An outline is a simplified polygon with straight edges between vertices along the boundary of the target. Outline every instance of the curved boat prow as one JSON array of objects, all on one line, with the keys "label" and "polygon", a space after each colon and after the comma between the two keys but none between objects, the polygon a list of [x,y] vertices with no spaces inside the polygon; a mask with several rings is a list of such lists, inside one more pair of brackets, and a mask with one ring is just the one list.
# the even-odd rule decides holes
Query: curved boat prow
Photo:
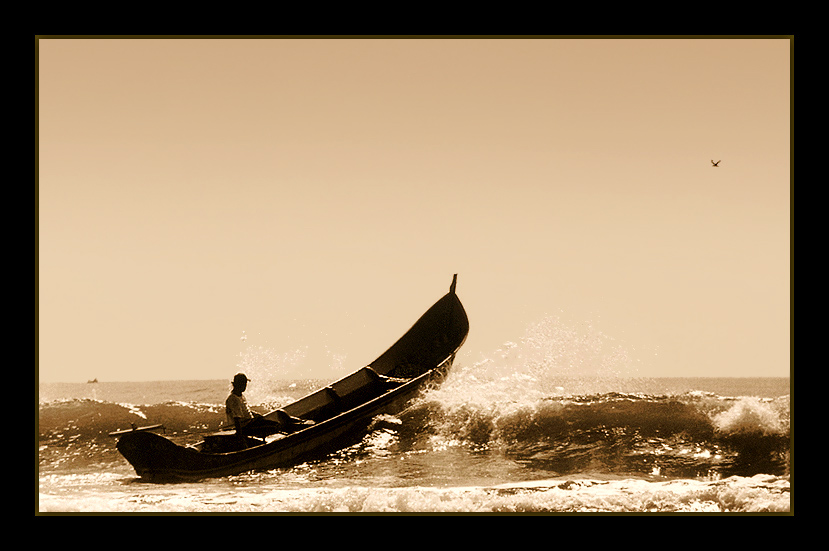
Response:
[{"label": "curved boat prow", "polygon": [[469,330],[469,322],[465,310],[456,293],[457,275],[455,273],[449,292],[440,299],[418,319],[416,323],[393,345],[370,365],[379,374],[393,377],[410,378],[415,377],[443,362],[447,358],[455,354],[465,341]]}]

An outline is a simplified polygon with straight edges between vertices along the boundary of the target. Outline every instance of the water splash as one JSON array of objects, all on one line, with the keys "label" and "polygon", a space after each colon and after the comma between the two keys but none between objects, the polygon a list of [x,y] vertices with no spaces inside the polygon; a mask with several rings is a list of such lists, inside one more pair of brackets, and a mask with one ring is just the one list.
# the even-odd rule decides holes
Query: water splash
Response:
[{"label": "water splash", "polygon": [[758,434],[768,436],[783,435],[788,432],[788,427],[776,404],[780,401],[759,400],[755,398],[744,397],[739,399],[728,409],[713,416],[713,423],[717,430],[725,434]]},{"label": "water splash", "polygon": [[236,366],[239,371],[243,372],[252,380],[267,380],[284,377],[288,373],[296,372],[307,355],[307,347],[283,352],[278,352],[271,348],[260,346],[249,346],[239,354],[239,360]]},{"label": "water splash", "polygon": [[312,349],[307,346],[281,352],[263,345],[248,345],[240,354],[235,370],[245,373],[251,381],[245,393],[249,404],[263,404],[279,406],[287,403],[289,396],[285,394],[281,381],[289,380],[316,381],[330,381],[346,374],[346,355],[337,353],[326,347],[319,349]]},{"label": "water splash", "polygon": [[457,365],[440,389],[433,392],[432,397],[445,403],[486,404],[494,405],[518,402],[531,403],[545,397],[584,394],[593,394],[620,390],[619,380],[625,378],[634,382],[638,374],[634,360],[626,348],[588,323],[575,327],[566,326],[558,317],[552,316],[530,325],[519,342],[507,342],[489,357],[469,366]]},{"label": "water splash", "polygon": [[249,404],[256,404],[272,402],[281,398],[272,394],[272,382],[281,379],[290,378],[292,374],[298,379],[301,375],[301,368],[307,356],[307,348],[300,348],[284,352],[278,352],[271,348],[260,345],[248,345],[245,350],[239,353],[239,360],[236,365],[237,371],[244,373],[251,381],[246,390],[245,394]]},{"label": "water splash", "polygon": [[421,411],[426,411],[435,433],[445,438],[454,438],[480,446],[523,440],[534,441],[538,435],[556,435],[565,429],[565,403],[554,398],[600,395],[609,392],[617,393],[621,390],[620,377],[635,374],[634,363],[624,347],[589,324],[583,324],[576,328],[567,326],[557,317],[548,317],[530,326],[519,342],[507,342],[489,357],[469,366],[456,365],[445,382],[438,388],[429,390],[424,396]]}]

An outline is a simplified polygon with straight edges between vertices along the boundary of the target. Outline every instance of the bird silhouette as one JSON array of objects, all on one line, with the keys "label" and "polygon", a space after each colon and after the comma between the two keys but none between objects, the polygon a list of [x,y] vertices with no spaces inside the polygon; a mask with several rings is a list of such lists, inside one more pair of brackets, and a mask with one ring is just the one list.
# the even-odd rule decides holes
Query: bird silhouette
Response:
[{"label": "bird silhouette", "polygon": [[715,162],[712,160],[711,160],[713,167],[718,167],[718,166],[721,161],[722,160],[718,160],[717,162]]}]

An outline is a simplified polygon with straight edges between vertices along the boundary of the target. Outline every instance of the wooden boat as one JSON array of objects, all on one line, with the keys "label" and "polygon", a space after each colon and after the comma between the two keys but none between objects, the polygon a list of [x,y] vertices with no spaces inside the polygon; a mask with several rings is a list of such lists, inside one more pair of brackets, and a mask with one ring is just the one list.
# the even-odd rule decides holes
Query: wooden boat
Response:
[{"label": "wooden boat", "polygon": [[373,419],[380,414],[394,414],[402,410],[425,386],[442,382],[467,336],[469,328],[467,315],[455,292],[457,276],[455,274],[449,292],[428,309],[402,337],[372,363],[329,385],[253,421],[243,429],[244,435],[226,431],[205,435],[203,441],[195,445],[182,446],[165,437],[146,430],[118,431],[117,448],[142,478],[155,480],[196,479],[231,475],[254,470],[264,470],[288,466],[319,457],[357,442],[364,436]]}]

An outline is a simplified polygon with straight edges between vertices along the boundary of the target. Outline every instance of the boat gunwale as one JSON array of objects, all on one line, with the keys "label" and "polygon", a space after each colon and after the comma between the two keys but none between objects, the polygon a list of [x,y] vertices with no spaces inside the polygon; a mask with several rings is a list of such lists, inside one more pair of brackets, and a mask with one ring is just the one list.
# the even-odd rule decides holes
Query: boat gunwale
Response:
[{"label": "boat gunwale", "polygon": [[237,454],[246,454],[250,455],[257,451],[269,446],[276,447],[289,447],[302,440],[299,436],[312,434],[341,423],[357,416],[363,410],[370,410],[377,409],[376,402],[385,401],[420,385],[433,376],[448,362],[454,360],[458,350],[456,350],[435,366],[422,374],[386,391],[379,395],[352,408],[338,413],[324,420],[287,435],[285,437],[241,450],[221,453],[198,452],[205,456],[222,456],[227,457]]}]

